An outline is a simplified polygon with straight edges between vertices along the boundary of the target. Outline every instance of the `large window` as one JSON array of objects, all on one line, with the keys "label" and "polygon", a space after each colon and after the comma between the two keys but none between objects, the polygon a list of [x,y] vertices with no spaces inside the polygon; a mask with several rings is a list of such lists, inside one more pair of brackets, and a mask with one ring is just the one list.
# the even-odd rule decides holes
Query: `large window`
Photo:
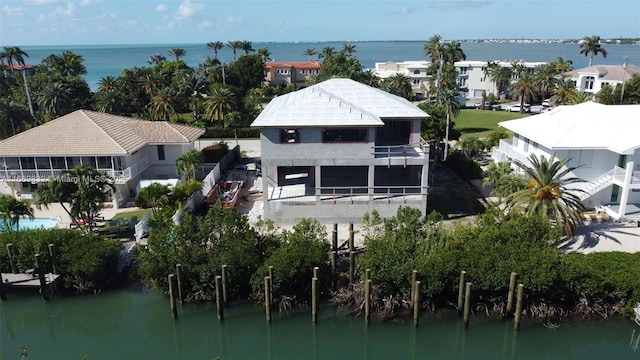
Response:
[{"label": "large window", "polygon": [[367,142],[368,133],[367,129],[355,128],[328,128],[322,130],[322,142]]},{"label": "large window", "polygon": [[280,143],[300,143],[300,129],[281,129],[280,132]]}]

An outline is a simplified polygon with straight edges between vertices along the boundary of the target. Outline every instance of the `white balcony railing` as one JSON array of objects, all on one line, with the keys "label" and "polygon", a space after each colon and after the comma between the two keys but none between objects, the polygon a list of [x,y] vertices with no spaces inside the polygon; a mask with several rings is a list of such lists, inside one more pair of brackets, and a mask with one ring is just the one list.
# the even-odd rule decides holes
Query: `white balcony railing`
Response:
[{"label": "white balcony railing", "polygon": [[[61,178],[67,170],[63,169],[0,169],[0,181],[9,182],[45,182],[52,178]],[[97,170],[105,173],[112,178],[116,184],[123,184],[143,171],[151,165],[151,157],[147,155],[137,162],[123,170],[105,169],[98,168]]]}]

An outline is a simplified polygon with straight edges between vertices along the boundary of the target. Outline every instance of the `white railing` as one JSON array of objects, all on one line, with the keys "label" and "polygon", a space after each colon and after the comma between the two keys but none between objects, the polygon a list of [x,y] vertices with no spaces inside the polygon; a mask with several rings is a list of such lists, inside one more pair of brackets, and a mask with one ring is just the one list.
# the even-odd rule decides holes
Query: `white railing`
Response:
[{"label": "white railing", "polygon": [[145,236],[146,235],[150,232],[150,227],[148,226],[148,222],[151,216],[151,212],[146,213],[139,222],[135,224],[135,233],[136,243],[140,243]]},{"label": "white railing", "polygon": [[[63,175],[67,175],[69,170],[63,169],[6,169],[4,170],[0,170],[0,181],[13,182],[45,182],[52,178],[61,179]],[[122,184],[139,174],[151,165],[151,157],[147,155],[131,166],[123,170],[115,170],[111,168],[106,169],[98,168],[97,171],[103,172],[114,179],[115,183]]]},{"label": "white railing", "polygon": [[[507,140],[502,139],[499,143],[499,147],[497,148],[498,154],[503,156],[509,159],[514,159],[528,165],[529,164],[529,160],[526,154],[520,152]],[[496,157],[494,151],[494,159]]]}]

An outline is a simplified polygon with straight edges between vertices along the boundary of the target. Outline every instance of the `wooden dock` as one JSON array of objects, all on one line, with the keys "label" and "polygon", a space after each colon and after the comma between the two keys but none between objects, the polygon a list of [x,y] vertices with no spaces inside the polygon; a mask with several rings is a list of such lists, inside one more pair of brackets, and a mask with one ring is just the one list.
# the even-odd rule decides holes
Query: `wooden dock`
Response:
[{"label": "wooden dock", "polygon": [[[36,288],[40,288],[41,286],[39,277],[36,275],[20,273],[1,273],[3,283],[5,287],[13,287]],[[49,285],[53,283],[59,278],[59,274],[48,273],[44,275],[46,280],[46,285]]]}]

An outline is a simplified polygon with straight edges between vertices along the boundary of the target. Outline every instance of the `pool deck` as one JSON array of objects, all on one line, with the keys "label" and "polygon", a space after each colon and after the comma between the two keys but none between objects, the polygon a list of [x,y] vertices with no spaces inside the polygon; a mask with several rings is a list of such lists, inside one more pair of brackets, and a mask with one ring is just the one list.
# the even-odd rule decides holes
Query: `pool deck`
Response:
[{"label": "pool deck", "polygon": [[[34,217],[39,218],[50,218],[54,219],[58,221],[57,228],[64,228],[69,229],[69,225],[71,224],[71,219],[69,215],[65,212],[61,205],[57,203],[52,203],[54,204],[49,204],[47,208],[43,207],[40,209],[34,208]],[[116,214],[129,211],[137,211],[141,209],[134,207],[132,208],[125,208],[121,209],[105,208],[99,211],[100,213],[107,221],[113,218]]]}]

